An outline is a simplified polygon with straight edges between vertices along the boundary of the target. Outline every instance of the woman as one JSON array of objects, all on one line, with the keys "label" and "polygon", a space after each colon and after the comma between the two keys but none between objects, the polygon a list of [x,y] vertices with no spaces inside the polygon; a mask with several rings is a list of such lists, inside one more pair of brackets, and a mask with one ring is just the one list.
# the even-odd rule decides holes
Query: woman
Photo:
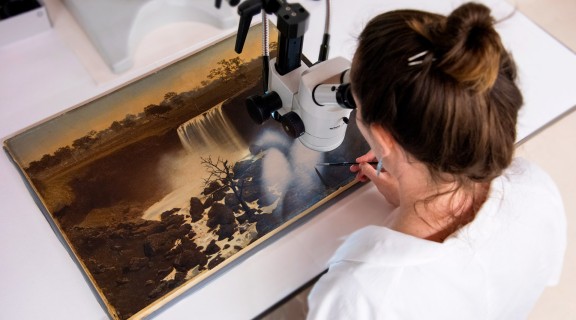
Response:
[{"label": "woman", "polygon": [[[430,13],[408,10],[389,12],[372,19],[361,34],[351,70],[351,85],[357,105],[357,122],[372,151],[356,160],[361,164],[350,168],[361,181],[371,180],[390,203],[397,208],[386,217],[385,227],[366,227],[352,234],[337,251],[330,262],[329,271],[316,284],[309,297],[309,319],[524,319],[546,285],[558,281],[565,244],[565,222],[561,199],[551,179],[536,167],[521,159],[513,159],[517,116],[523,98],[515,82],[515,66],[493,26],[494,21],[488,8],[480,4],[468,3],[459,7],[447,17]],[[380,162],[377,169],[367,163],[375,160]]]}]

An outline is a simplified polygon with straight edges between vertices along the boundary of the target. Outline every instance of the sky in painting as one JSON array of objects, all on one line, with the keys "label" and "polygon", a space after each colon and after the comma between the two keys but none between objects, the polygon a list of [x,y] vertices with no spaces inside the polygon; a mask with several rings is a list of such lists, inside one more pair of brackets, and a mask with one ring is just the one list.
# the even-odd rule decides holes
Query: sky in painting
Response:
[{"label": "sky in painting", "polygon": [[233,49],[235,37],[216,44],[204,50],[171,65],[155,73],[103,96],[91,102],[67,112],[32,128],[11,139],[10,148],[13,153],[22,164],[26,167],[31,161],[38,160],[45,154],[50,154],[59,148],[67,145],[71,145],[73,141],[85,135],[92,130],[98,131],[109,127],[113,121],[123,119],[129,114],[137,114],[143,111],[145,107],[151,104],[158,104],[164,99],[164,95],[168,92],[180,93],[192,90],[200,86],[201,81],[207,80],[207,76],[211,69],[217,67],[217,62],[223,59],[230,59],[238,56],[246,62],[261,54],[261,30],[258,25],[249,32],[242,54],[236,54]]}]

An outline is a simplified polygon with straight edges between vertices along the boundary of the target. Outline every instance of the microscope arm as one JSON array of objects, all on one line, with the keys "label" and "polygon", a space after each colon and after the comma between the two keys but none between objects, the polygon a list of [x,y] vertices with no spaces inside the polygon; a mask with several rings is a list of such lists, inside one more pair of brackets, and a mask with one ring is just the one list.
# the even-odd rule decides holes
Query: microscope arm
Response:
[{"label": "microscope arm", "polygon": [[236,41],[235,51],[241,54],[250,25],[253,16],[259,13],[263,10],[267,13],[271,13],[277,15],[278,41],[278,57],[275,66],[279,74],[284,75],[300,67],[303,44],[303,38],[308,26],[309,14],[299,3],[289,4],[281,0],[247,0],[238,6],[238,12],[240,19]]}]

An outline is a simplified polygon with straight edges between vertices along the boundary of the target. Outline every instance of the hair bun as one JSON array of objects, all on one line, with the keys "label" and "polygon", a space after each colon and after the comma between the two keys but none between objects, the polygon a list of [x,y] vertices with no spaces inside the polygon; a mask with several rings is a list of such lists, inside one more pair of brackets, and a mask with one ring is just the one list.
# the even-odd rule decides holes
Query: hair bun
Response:
[{"label": "hair bun", "polygon": [[473,29],[480,29],[491,30],[494,22],[489,8],[481,4],[473,3],[467,3],[454,10],[447,18],[447,26],[448,28],[452,27],[463,32],[469,32]]},{"label": "hair bun", "polygon": [[490,13],[490,9],[482,4],[472,3],[466,3],[455,10],[448,16],[444,23],[438,30],[436,37],[440,48],[440,52],[438,67],[459,82],[481,92],[488,90],[494,85],[499,71],[501,54],[503,50],[499,36],[493,27],[494,21]]}]

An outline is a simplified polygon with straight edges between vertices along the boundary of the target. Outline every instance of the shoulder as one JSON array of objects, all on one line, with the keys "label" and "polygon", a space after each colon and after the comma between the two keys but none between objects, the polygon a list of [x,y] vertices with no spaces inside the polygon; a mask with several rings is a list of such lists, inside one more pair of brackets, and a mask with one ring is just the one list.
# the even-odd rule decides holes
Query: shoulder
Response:
[{"label": "shoulder", "polygon": [[[309,310],[308,319],[467,319],[485,319],[487,303],[484,293],[485,280],[480,269],[469,265],[465,268],[447,264],[444,258],[437,261],[429,261],[422,264],[413,264],[406,266],[393,266],[367,262],[343,261],[332,263],[329,270],[315,285],[308,298]],[[446,309],[445,301],[450,301],[451,307]]]},{"label": "shoulder", "polygon": [[[485,285],[483,270],[472,260],[468,251],[456,242],[444,244],[428,241],[382,227],[371,226],[359,230],[350,236],[331,259],[329,271],[316,284],[309,296],[309,319],[415,319],[428,318],[433,314],[436,318],[451,319],[481,319],[486,302],[483,290],[477,290]],[[446,309],[443,302],[447,299],[459,307]]]},{"label": "shoulder", "polygon": [[535,164],[523,158],[515,158],[512,163],[500,178],[495,180],[501,183],[507,183],[516,190],[525,193],[537,193],[541,195],[536,199],[547,200],[561,204],[561,199],[560,194],[552,178],[543,170]]},{"label": "shoulder", "polygon": [[566,227],[564,208],[563,202],[559,191],[551,177],[543,170],[535,164],[528,161],[522,158],[516,158],[511,165],[502,176],[493,182],[491,194],[492,200],[499,200],[499,209],[496,214],[514,221],[522,222],[522,224],[532,226],[542,231],[547,228],[551,228],[560,231]]},{"label": "shoulder", "polygon": [[517,225],[527,224],[533,227],[541,228],[547,226],[553,228],[560,229],[566,226],[563,202],[559,191],[551,177],[537,165],[522,158],[515,158],[507,170],[492,182],[488,199],[480,213],[485,213],[502,222],[523,222]]},{"label": "shoulder", "polygon": [[[548,283],[554,283],[559,277],[566,245],[566,232],[567,226],[564,207],[560,193],[551,177],[543,170],[535,164],[521,158],[516,158],[503,175],[493,181],[489,198],[469,228],[470,234],[476,234],[481,235],[477,248],[481,252],[480,256],[493,257],[486,261],[491,261],[490,265],[499,270],[505,269],[518,274],[525,273],[525,279],[539,277],[543,279],[548,279]],[[481,249],[481,244],[485,245],[486,249]],[[494,260],[495,255],[500,258]]]},{"label": "shoulder", "polygon": [[364,277],[361,270],[363,265],[362,263],[343,261],[344,262],[333,263],[327,273],[323,275],[320,279],[314,286],[308,297],[308,302],[309,308],[308,319],[374,319],[376,311],[374,310],[376,306],[371,303],[373,297],[369,297],[365,289]]},{"label": "shoulder", "polygon": [[566,220],[561,196],[554,182],[546,172],[533,163],[521,158],[516,158],[504,174],[493,181],[488,198],[474,220],[455,234],[449,241],[465,243],[486,272],[491,318],[509,318],[505,315],[522,315],[527,314],[536,298],[540,295],[544,287],[557,282],[560,275],[566,244]]}]

